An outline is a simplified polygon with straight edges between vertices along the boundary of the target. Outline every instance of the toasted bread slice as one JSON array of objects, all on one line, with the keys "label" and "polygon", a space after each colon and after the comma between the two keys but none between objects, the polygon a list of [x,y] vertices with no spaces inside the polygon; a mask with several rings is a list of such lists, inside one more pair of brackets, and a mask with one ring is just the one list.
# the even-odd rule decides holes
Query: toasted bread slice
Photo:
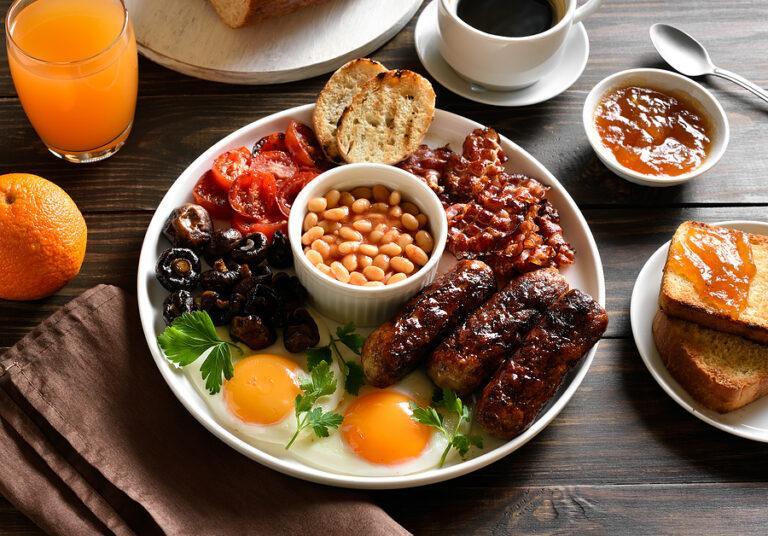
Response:
[{"label": "toasted bread slice", "polygon": [[[692,281],[668,269],[669,256],[665,265],[660,296],[660,306],[669,316],[686,320],[720,331],[736,334],[764,344],[768,344],[768,237],[745,233],[751,245],[753,260],[756,266],[756,272],[750,286],[746,308],[735,318],[728,311],[720,309],[700,296]],[[672,244],[683,239],[691,226],[714,227],[704,223],[688,221],[679,226],[672,240]]]},{"label": "toasted bread slice", "polygon": [[340,154],[348,163],[367,162],[395,164],[417,149],[431,124],[435,109],[435,94],[430,82],[420,75],[411,71],[397,70],[379,74],[364,84],[342,115],[336,136]]},{"label": "toasted bread slice", "polygon": [[313,115],[313,127],[316,135],[327,157],[332,160],[337,162],[341,160],[336,141],[336,134],[340,117],[353,98],[364,84],[379,74],[387,71],[386,67],[377,61],[366,58],[360,58],[347,63],[337,70],[330,78],[318,96]]},{"label": "toasted bread slice", "polygon": [[717,412],[724,413],[738,409],[768,394],[768,347],[734,335],[713,330],[682,320],[671,318],[659,310],[653,322],[653,333],[657,348],[667,368],[672,375],[691,396],[703,405]]},{"label": "toasted bread slice", "polygon": [[288,14],[303,7],[322,3],[328,0],[209,0],[224,23],[233,28],[239,28],[256,21]]}]

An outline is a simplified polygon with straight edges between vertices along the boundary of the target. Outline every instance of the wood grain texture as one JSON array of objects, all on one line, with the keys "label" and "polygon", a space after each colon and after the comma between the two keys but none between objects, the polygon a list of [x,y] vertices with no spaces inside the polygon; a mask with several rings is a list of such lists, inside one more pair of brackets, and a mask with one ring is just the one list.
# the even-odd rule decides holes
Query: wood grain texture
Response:
[{"label": "wood grain texture", "polygon": [[[570,90],[548,102],[520,109],[498,109],[466,101],[437,86],[438,106],[495,127],[536,156],[564,183],[583,210],[597,240],[606,273],[610,327],[584,383],[559,417],[527,446],[487,468],[453,481],[420,489],[374,493],[370,496],[416,534],[584,533],[589,534],[764,534],[768,515],[763,503],[768,491],[768,466],[764,445],[729,436],[690,416],[664,393],[647,372],[630,336],[628,309],[634,280],[647,257],[668,239],[682,220],[768,219],[768,159],[763,157],[768,108],[735,86],[716,80],[702,80],[720,99],[731,121],[732,139],[725,157],[714,170],[689,186],[660,190],[630,185],[610,173],[595,157],[582,133],[581,106],[588,90],[607,74],[637,66],[663,67],[646,34],[651,23],[662,21],[682,26],[710,48],[714,61],[768,87],[768,56],[762,53],[768,44],[768,3],[758,0],[737,0],[726,3],[714,0],[610,0],[586,22],[592,52],[585,74]],[[73,167],[50,157],[27,122],[14,93],[4,54],[0,59],[0,172],[24,170],[50,177],[63,186],[84,210],[89,228],[89,248],[82,274],[55,296],[36,303],[0,303],[0,353],[61,305],[96,283],[112,283],[133,290],[139,249],[152,212],[173,180],[203,150],[234,129],[273,112],[312,101],[326,77],[276,86],[232,86],[191,79],[142,60],[138,120],[126,148],[116,157],[93,166]],[[413,22],[373,56],[388,65],[423,71],[413,48]],[[39,534],[39,529],[0,498],[0,534]],[[5,12],[10,0],[0,0],[0,11]]]},{"label": "wood grain texture", "polygon": [[[768,491],[768,486],[747,484],[719,485],[652,485],[636,484],[624,486],[543,486],[519,487],[506,485],[496,487],[484,486],[441,490],[439,485],[431,491],[443,497],[458,493],[462,495],[461,509],[456,509],[450,501],[437,502],[428,509],[417,510],[416,518],[404,525],[418,535],[445,534],[438,520],[450,519],[452,531],[458,534],[488,534],[492,535],[523,534],[631,534],[635,536],[669,534],[679,535],[724,534],[756,535],[764,533],[757,523],[765,523],[767,517],[760,496]],[[405,510],[407,504],[421,504],[414,493],[399,496],[383,506],[394,512]]]},{"label": "wood grain texture", "polygon": [[[50,178],[65,188],[84,211],[153,210],[168,188],[183,170],[203,151],[232,131],[272,113],[313,101],[315,93],[303,92],[274,98],[262,98],[245,95],[210,96],[153,96],[140,98],[133,133],[118,157],[86,167],[75,167],[51,158],[27,121],[17,100],[0,100],[0,129],[4,134],[4,142],[0,148],[0,168],[29,171]],[[731,113],[732,140],[728,150],[719,164],[707,174],[687,185],[669,188],[644,188],[619,179],[600,163],[585,137],[580,120],[584,94],[568,93],[531,111],[515,113],[474,105],[447,106],[439,96],[438,105],[495,128],[533,154],[562,182],[580,206],[679,206],[702,203],[735,204],[768,204],[768,158],[754,158],[762,149],[764,125],[756,119],[736,124],[739,117]]]}]

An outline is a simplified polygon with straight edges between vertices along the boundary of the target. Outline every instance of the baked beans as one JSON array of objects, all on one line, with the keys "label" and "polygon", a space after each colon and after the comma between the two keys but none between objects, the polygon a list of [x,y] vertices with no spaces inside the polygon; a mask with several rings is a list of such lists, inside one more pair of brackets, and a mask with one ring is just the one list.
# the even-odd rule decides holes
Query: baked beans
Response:
[{"label": "baked beans", "polygon": [[349,191],[330,190],[325,195],[312,198],[307,202],[308,212],[304,219],[302,241],[305,255],[312,265],[326,275],[341,282],[359,286],[379,286],[395,284],[414,274],[427,263],[434,248],[434,239],[426,228],[428,219],[415,204],[404,199],[401,192],[389,189],[383,185],[375,185],[371,187],[357,187]]}]

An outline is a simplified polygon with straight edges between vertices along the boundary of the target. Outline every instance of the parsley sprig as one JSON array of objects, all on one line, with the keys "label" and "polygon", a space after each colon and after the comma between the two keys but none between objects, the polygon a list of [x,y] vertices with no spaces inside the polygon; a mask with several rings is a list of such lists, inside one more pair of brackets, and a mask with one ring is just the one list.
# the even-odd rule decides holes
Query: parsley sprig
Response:
[{"label": "parsley sprig", "polygon": [[326,412],[320,407],[313,407],[319,398],[335,393],[337,387],[337,383],[328,363],[324,361],[318,364],[311,369],[309,380],[302,383],[300,387],[303,393],[298,395],[295,400],[295,410],[297,425],[297,429],[285,447],[289,449],[303,430],[310,427],[317,437],[329,437],[329,428],[337,428],[341,423],[343,419],[342,415],[334,412]]},{"label": "parsley sprig", "polygon": [[361,365],[353,360],[344,360],[338,345],[340,342],[354,353],[359,356],[365,339],[361,335],[357,334],[353,322],[345,325],[337,327],[335,337],[330,333],[330,341],[328,345],[322,347],[312,348],[307,351],[307,364],[310,371],[319,364],[323,362],[331,365],[335,354],[340,368],[345,380],[344,385],[346,391],[356,396],[364,383],[364,374]]},{"label": "parsley sprig", "polygon": [[448,440],[448,444],[441,455],[439,467],[443,467],[446,457],[451,449],[455,448],[463,459],[468,452],[471,446],[482,449],[483,445],[482,436],[459,433],[462,423],[470,421],[470,410],[451,389],[442,389],[442,400],[433,400],[433,404],[441,406],[447,411],[457,416],[457,422],[452,431],[447,428],[444,417],[433,406],[421,407],[414,402],[410,403],[412,413],[411,418],[415,421],[439,430]]},{"label": "parsley sprig", "polygon": [[220,339],[213,323],[207,312],[203,311],[185,313],[176,319],[157,337],[158,343],[168,360],[179,366],[183,367],[188,365],[205,355],[205,360],[201,367],[202,376],[205,381],[206,388],[211,395],[219,392],[224,379],[229,379],[233,376],[234,370],[231,357],[231,348],[235,348],[242,354],[242,349],[234,343]]}]

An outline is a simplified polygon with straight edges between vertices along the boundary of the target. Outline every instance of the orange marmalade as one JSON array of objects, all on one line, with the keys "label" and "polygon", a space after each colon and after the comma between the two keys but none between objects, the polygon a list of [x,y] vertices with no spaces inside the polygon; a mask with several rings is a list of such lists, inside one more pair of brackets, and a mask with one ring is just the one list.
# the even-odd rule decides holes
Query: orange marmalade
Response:
[{"label": "orange marmalade", "polygon": [[748,235],[742,232],[711,226],[690,225],[682,239],[673,242],[669,259],[669,269],[691,281],[702,299],[736,319],[748,304],[749,288],[756,271]]},{"label": "orange marmalade", "polygon": [[631,86],[612,90],[602,97],[595,111],[595,126],[604,146],[611,150],[617,161],[625,167],[643,174],[677,176],[696,168],[704,161],[710,148],[710,140],[706,123],[702,114],[693,107],[677,98],[649,88]]}]

